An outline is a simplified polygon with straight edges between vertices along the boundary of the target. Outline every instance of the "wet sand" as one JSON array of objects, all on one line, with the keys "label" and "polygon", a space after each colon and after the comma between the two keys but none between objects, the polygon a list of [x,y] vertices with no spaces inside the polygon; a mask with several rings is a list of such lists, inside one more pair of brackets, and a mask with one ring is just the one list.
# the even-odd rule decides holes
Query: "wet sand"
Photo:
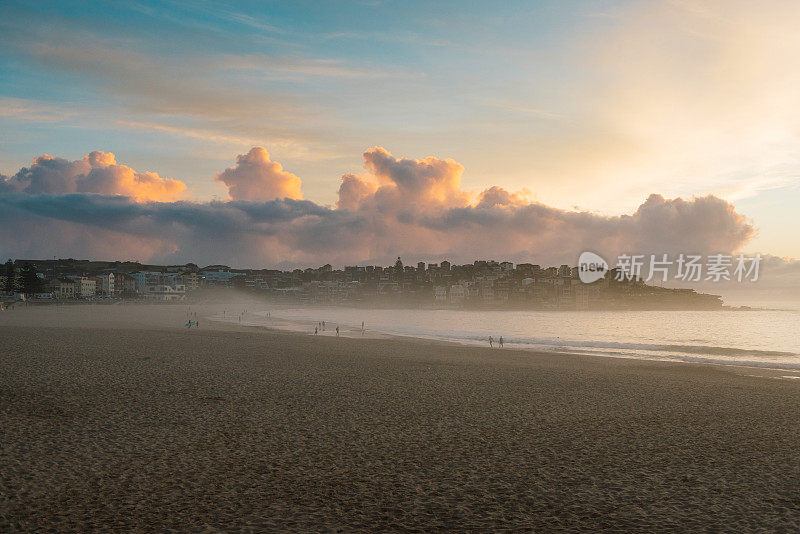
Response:
[{"label": "wet sand", "polygon": [[325,530],[487,530],[492,529],[676,531],[800,531],[800,381],[717,366],[622,360],[452,346],[411,340],[330,338],[202,323],[200,329],[185,330],[185,306],[95,306],[16,310],[0,314],[0,531],[204,531]]}]

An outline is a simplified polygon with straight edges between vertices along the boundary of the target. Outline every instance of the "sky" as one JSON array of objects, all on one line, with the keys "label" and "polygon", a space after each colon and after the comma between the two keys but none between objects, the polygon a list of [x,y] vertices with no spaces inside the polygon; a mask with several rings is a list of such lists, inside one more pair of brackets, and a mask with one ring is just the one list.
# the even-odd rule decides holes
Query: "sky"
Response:
[{"label": "sky", "polygon": [[245,266],[384,261],[403,252],[429,260],[478,254],[559,261],[583,247],[614,253],[627,248],[765,253],[787,261],[800,257],[800,68],[800,4],[793,1],[715,1],[391,2],[365,0],[349,2],[1,2],[0,7],[0,195],[6,232],[0,253],[15,256],[82,255],[180,261],[237,262]]}]

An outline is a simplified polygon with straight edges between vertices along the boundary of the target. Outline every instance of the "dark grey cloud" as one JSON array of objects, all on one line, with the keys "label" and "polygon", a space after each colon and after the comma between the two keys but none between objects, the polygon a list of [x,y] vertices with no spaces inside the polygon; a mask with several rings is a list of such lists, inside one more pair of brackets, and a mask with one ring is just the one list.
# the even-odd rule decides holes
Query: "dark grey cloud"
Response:
[{"label": "dark grey cloud", "polygon": [[[378,146],[364,153],[366,176],[344,175],[336,209],[309,201],[286,198],[263,201],[235,200],[225,202],[151,201],[122,194],[103,194],[76,191],[79,183],[96,170],[102,171],[110,167],[107,154],[95,153],[75,162],[49,157],[0,182],[0,255],[22,257],[78,256],[135,259],[206,263],[233,263],[250,266],[337,264],[392,261],[397,255],[428,260],[446,257],[455,262],[491,257],[548,264],[573,263],[583,250],[592,250],[614,259],[619,253],[728,253],[742,248],[754,233],[753,225],[730,204],[713,196],[683,200],[651,195],[633,214],[609,217],[592,213],[563,210],[526,200],[524,196],[495,186],[477,194],[460,189],[461,166],[453,160],[396,158]],[[102,184],[117,183],[112,179],[103,179]],[[259,176],[252,183],[263,183]]]}]

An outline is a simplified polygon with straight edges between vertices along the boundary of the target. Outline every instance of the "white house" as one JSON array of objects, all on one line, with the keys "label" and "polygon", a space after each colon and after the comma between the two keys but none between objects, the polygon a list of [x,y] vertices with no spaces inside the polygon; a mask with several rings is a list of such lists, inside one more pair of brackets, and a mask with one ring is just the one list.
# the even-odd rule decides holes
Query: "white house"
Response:
[{"label": "white house", "polygon": [[434,292],[434,298],[435,302],[442,303],[447,302],[448,288],[445,286],[436,286],[433,288]]},{"label": "white house", "polygon": [[185,300],[186,288],[184,284],[170,285],[156,284],[158,285],[149,285],[145,286],[144,290],[140,292],[145,298],[162,301]]},{"label": "white house", "polygon": [[456,284],[449,287],[449,299],[452,304],[458,304],[462,303],[466,300],[468,291],[466,286],[462,284]]},{"label": "white house", "polygon": [[[82,298],[88,298],[96,296],[97,287],[96,280],[92,278],[82,277],[78,280],[79,286],[79,296]],[[78,285],[76,282],[76,286]]]}]

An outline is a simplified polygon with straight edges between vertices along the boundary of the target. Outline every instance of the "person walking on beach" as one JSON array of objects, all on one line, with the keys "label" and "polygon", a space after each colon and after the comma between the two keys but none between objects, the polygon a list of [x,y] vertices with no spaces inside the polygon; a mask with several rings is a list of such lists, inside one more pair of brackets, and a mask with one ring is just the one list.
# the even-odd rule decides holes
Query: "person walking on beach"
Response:
[{"label": "person walking on beach", "polygon": [[504,344],[504,340],[502,336],[500,336],[499,341],[499,348],[503,348]]},{"label": "person walking on beach", "polygon": [[339,327],[337,324],[336,329],[336,337],[339,337]]},{"label": "person walking on beach", "polygon": [[315,328],[314,335],[318,335],[318,328],[316,325]]},{"label": "person walking on beach", "polygon": [[494,340],[492,336],[489,336],[489,340],[490,348],[494,347],[493,346],[493,344]]},{"label": "person walking on beach", "polygon": [[326,327],[326,322],[324,321],[322,321],[322,330],[325,331]]},{"label": "person walking on beach", "polygon": [[362,321],[361,328],[361,334],[363,337],[365,330],[365,325],[364,321]]}]

